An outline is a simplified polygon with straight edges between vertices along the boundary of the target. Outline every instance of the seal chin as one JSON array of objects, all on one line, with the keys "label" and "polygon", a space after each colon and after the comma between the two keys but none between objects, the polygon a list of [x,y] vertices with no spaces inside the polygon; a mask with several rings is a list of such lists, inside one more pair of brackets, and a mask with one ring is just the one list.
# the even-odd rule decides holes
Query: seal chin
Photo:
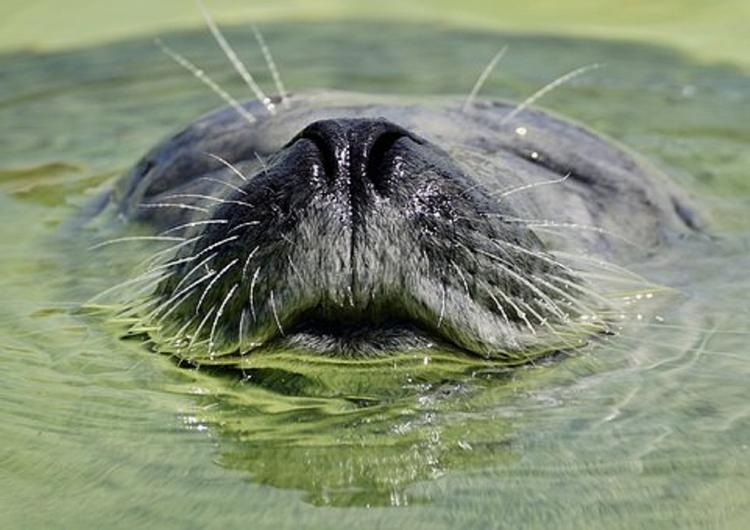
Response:
[{"label": "seal chin", "polygon": [[[458,350],[488,358],[520,362],[542,353],[576,345],[582,330],[575,319],[591,308],[574,270],[556,260],[511,206],[495,199],[438,146],[383,118],[324,119],[309,124],[268,160],[225,164],[242,179],[224,182],[209,196],[193,193],[172,193],[187,207],[192,199],[200,199],[208,215],[205,220],[183,224],[184,241],[155,293],[157,307],[151,313],[157,347],[193,360],[282,349],[306,350],[325,355],[371,356],[435,347]],[[218,175],[203,178],[222,181]]]}]

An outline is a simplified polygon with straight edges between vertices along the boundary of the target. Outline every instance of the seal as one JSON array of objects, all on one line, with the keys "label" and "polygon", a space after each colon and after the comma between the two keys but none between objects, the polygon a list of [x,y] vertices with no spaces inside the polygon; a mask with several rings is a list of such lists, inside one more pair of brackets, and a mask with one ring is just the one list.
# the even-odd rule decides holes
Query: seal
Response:
[{"label": "seal", "polygon": [[262,35],[254,31],[275,80],[279,96],[270,99],[258,86],[202,5],[207,26],[240,76],[256,94],[257,100],[239,103],[191,62],[161,44],[162,50],[230,104],[206,115],[155,147],[115,184],[105,200],[122,219],[162,230],[151,239],[175,241],[142,275],[124,284],[156,285],[144,300],[131,301],[130,309],[157,348],[194,363],[280,350],[340,356],[372,357],[419,349],[441,349],[511,364],[527,362],[543,354],[582,345],[588,336],[606,329],[606,315],[612,303],[601,286],[590,283],[591,269],[604,277],[620,270],[608,263],[628,246],[630,255],[648,253],[699,224],[684,193],[640,159],[583,127],[528,107],[542,94],[586,68],[571,72],[519,105],[475,99],[481,84],[505,50],[495,56],[466,100],[384,97],[328,91],[287,95]]},{"label": "seal", "polygon": [[208,113],[152,149],[114,186],[108,198],[122,218],[156,227],[163,238],[176,241],[175,250],[145,275],[157,284],[140,315],[157,347],[196,363],[202,358],[252,354],[270,349],[312,352],[324,355],[373,356],[419,348],[451,349],[506,363],[521,363],[550,352],[582,345],[586,337],[603,329],[611,302],[589,278],[593,267],[603,276],[617,269],[604,264],[619,256],[649,254],[679,235],[698,227],[685,193],[637,157],[579,125],[544,112],[495,101],[478,101],[465,108],[459,101],[423,98],[419,101],[336,92],[320,92],[273,99],[279,111],[271,114],[260,100]]}]

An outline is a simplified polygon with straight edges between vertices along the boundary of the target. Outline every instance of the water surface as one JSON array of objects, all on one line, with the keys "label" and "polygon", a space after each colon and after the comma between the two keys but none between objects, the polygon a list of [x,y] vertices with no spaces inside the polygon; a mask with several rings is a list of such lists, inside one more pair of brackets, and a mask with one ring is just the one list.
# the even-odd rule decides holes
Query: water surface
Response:
[{"label": "water surface", "polygon": [[[745,528],[750,520],[750,352],[746,345],[750,336],[750,254],[748,250],[750,78],[733,65],[710,65],[665,48],[632,43],[391,25],[375,28],[365,23],[288,23],[263,28],[290,88],[334,88],[378,93],[465,94],[500,44],[512,50],[485,87],[484,95],[518,100],[568,70],[599,61],[607,66],[549,95],[543,106],[581,121],[642,153],[695,194],[717,238],[682,242],[653,260],[636,266],[637,272],[668,289],[641,305],[619,335],[597,342],[567,358],[519,369],[448,370],[439,378],[425,377],[419,363],[395,372],[387,366],[373,368],[367,385],[352,389],[345,368],[281,372],[261,385],[232,375],[184,370],[133,340],[120,340],[116,325],[77,310],[82,300],[126,278],[129,268],[150,249],[134,247],[93,254],[85,248],[116,231],[110,222],[76,227],[69,222],[107,180],[122,172],[156,141],[220,102],[143,38],[51,53],[18,52],[0,56],[0,251],[0,365],[0,524],[5,528],[195,527],[354,528]],[[169,45],[195,60],[239,98],[245,92],[204,30],[161,34]],[[250,65],[263,64],[249,32],[237,26],[228,33]],[[261,68],[255,68],[266,87],[272,84]]]}]

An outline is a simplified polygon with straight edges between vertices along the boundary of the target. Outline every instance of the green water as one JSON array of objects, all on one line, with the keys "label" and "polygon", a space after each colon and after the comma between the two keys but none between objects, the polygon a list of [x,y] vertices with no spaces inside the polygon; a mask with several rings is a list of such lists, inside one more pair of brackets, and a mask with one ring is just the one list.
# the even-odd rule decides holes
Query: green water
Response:
[{"label": "green water", "polygon": [[[746,528],[750,521],[750,303],[749,206],[750,78],[737,66],[699,62],[668,49],[640,44],[398,25],[305,22],[263,26],[289,88],[331,88],[383,93],[466,94],[491,55],[504,43],[512,50],[483,90],[485,95],[518,100],[564,72],[597,61],[607,66],[549,95],[543,105],[610,135],[642,153],[695,193],[718,238],[713,241],[687,241],[636,269],[647,278],[671,288],[644,305],[621,333],[556,362],[513,370],[459,367],[430,378],[418,362],[397,372],[384,365],[351,377],[344,367],[271,374],[261,385],[226,374],[180,369],[167,357],[150,353],[136,340],[119,340],[115,326],[76,310],[83,299],[122,280],[146,248],[92,255],[85,248],[116,231],[111,225],[78,228],[69,224],[97,186],[126,169],[154,142],[220,102],[143,38],[66,51],[6,53],[0,57],[0,288],[0,527],[5,528],[584,528]],[[205,31],[160,34],[170,46],[191,57],[237,96],[244,92]],[[245,28],[227,32],[250,64],[261,64],[261,57]]]}]

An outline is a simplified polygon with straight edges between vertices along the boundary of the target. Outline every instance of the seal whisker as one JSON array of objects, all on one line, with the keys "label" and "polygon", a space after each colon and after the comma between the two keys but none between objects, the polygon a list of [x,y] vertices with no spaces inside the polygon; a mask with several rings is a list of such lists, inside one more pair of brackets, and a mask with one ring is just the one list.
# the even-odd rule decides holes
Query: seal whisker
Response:
[{"label": "seal whisker", "polygon": [[542,277],[537,275],[533,275],[533,278],[546,286],[549,289],[571,302],[575,306],[584,314],[588,314],[595,315],[596,311],[583,304],[579,299],[571,295],[564,290],[556,286]]},{"label": "seal whisker", "polygon": [[101,299],[111,293],[128,286],[139,283],[143,281],[156,279],[161,280],[162,275],[159,273],[155,275],[152,272],[150,276],[144,273],[135,278],[129,279],[106,289],[98,293],[87,300],[83,304],[84,306],[89,305],[96,301]]},{"label": "seal whisker", "polygon": [[209,271],[209,272],[181,290],[175,290],[174,294],[168,298],[165,302],[155,309],[147,316],[147,320],[149,320],[157,317],[159,313],[175,302],[177,302],[169,308],[169,310],[159,318],[159,322],[163,321],[170,314],[176,310],[180,306],[183,301],[187,300],[193,289],[215,275],[215,271]]},{"label": "seal whisker", "polygon": [[274,291],[270,289],[270,303],[275,322],[281,336],[286,336],[283,329],[277,312],[274,295]]},{"label": "seal whisker", "polygon": [[240,317],[238,327],[238,349],[241,354],[245,353],[241,351],[243,338],[244,338],[244,328],[246,315],[247,311],[243,308],[240,312]]},{"label": "seal whisker", "polygon": [[237,230],[250,226],[255,226],[260,224],[260,221],[254,220],[255,221],[251,221],[240,223],[234,226],[230,229],[229,229],[227,233],[231,233]]},{"label": "seal whisker", "polygon": [[[175,231],[179,231],[184,229],[189,228],[214,224],[224,224],[228,223],[228,219],[208,219],[210,220],[192,221],[194,222],[183,223],[162,231],[161,234],[164,235]],[[191,239],[185,241],[187,242],[191,242],[195,240],[195,238]]]},{"label": "seal whisker", "polygon": [[289,107],[289,101],[287,96],[287,92],[283,84],[276,64],[262,34],[254,24],[251,28],[269,69],[278,92],[281,104],[285,107]]},{"label": "seal whisker", "polygon": [[[525,314],[502,290],[498,288],[497,292],[504,301],[515,311],[517,315],[524,323],[532,334],[536,333],[535,329],[527,319]],[[504,319],[509,326],[511,324],[506,313],[497,299],[488,289],[486,291],[493,300],[500,311]],[[471,250],[465,245],[459,242],[459,245],[470,258],[475,259],[475,258]],[[496,257],[493,254],[487,253],[491,257]]]},{"label": "seal whisker", "polygon": [[454,268],[462,282],[466,292],[468,296],[469,295],[471,294],[469,288],[468,283],[463,273],[455,262],[451,260],[450,262],[453,268]]},{"label": "seal whisker", "polygon": [[211,177],[201,177],[195,180],[202,180],[217,183],[226,187],[243,195],[247,195],[247,192],[235,185],[223,180]]},{"label": "seal whisker", "polygon": [[219,247],[238,239],[239,236],[235,235],[221,240],[208,246],[195,254],[184,258],[180,258],[171,263],[171,265],[175,265],[187,262],[193,261],[203,255]]},{"label": "seal whisker", "polygon": [[173,271],[160,276],[159,278],[152,280],[133,291],[128,293],[130,296],[131,301],[137,299],[140,294],[150,291],[157,285],[167,279],[174,275]]},{"label": "seal whisker", "polygon": [[596,232],[600,234],[610,236],[619,239],[623,242],[630,245],[639,250],[646,250],[642,246],[612,231],[602,228],[572,223],[549,223],[541,222],[528,224],[527,226],[535,228],[535,232],[544,233],[560,236],[561,232],[554,229],[569,229]]},{"label": "seal whisker", "polygon": [[494,238],[490,238],[491,243],[499,248],[504,247],[510,248],[520,253],[522,253],[538,259],[547,263],[555,267],[561,268],[571,274],[577,273],[570,267],[555,259],[544,252],[535,250],[531,250],[504,240]]},{"label": "seal whisker", "polygon": [[173,208],[189,210],[196,211],[203,213],[209,213],[209,210],[205,208],[187,204],[181,203],[143,203],[138,205],[141,208]]},{"label": "seal whisker", "polygon": [[173,260],[158,264],[152,264],[147,270],[148,272],[163,270],[171,268],[181,264],[189,262],[195,259],[193,256],[189,256],[190,257],[172,259]]},{"label": "seal whisker", "polygon": [[[184,290],[179,297],[176,296],[171,298],[168,302],[161,304],[150,313],[145,319],[147,321],[158,317],[157,324],[161,324],[163,322],[181,306],[184,302],[188,300],[193,293],[191,292],[193,288],[214,275],[212,274],[202,277],[201,279],[190,286],[190,290]],[[157,315],[167,308],[169,309],[160,316]],[[192,318],[198,317],[195,313]],[[175,304],[169,307],[170,303]]]},{"label": "seal whisker", "polygon": [[513,301],[509,296],[505,294],[502,290],[498,289],[497,292],[506,303],[511,306],[517,315],[523,322],[532,334],[536,334],[536,331],[526,316],[525,312],[522,311]]},{"label": "seal whisker", "polygon": [[194,273],[213,259],[218,255],[218,252],[214,252],[202,260],[198,263],[186,273],[174,288],[173,291],[178,291],[187,281]]},{"label": "seal whisker", "polygon": [[232,164],[228,161],[221,157],[213,153],[207,152],[204,154],[226,166],[230,171],[244,182],[248,182],[249,180],[236,166]]},{"label": "seal whisker", "polygon": [[249,264],[252,258],[259,249],[261,247],[257,246],[248,254],[248,255],[243,265],[241,275],[242,281],[244,281],[246,277]]},{"label": "seal whisker", "polygon": [[487,294],[493,301],[500,312],[502,317],[506,324],[510,327],[511,323],[508,318],[507,314],[497,298],[489,289],[484,289]]},{"label": "seal whisker", "polygon": [[440,328],[442,324],[444,318],[446,306],[446,287],[444,282],[442,285],[442,289],[441,304],[440,311],[437,323],[437,328]]},{"label": "seal whisker", "polygon": [[548,319],[543,317],[534,309],[532,305],[528,303],[521,299],[516,302],[524,308],[526,312],[531,314],[531,316],[535,318],[539,324],[548,328],[549,324]]},{"label": "seal whisker", "polygon": [[470,192],[476,189],[478,189],[482,187],[482,185],[478,183],[476,183],[464,189],[459,195],[462,198],[467,196]]},{"label": "seal whisker", "polygon": [[[555,329],[549,322],[547,318],[542,317],[531,305],[521,300],[518,302],[522,305],[539,321],[540,325],[548,329],[551,334],[559,339],[562,343],[568,347],[575,346],[568,339],[561,334],[559,330]],[[533,360],[530,359],[532,363],[533,365]]]},{"label": "seal whisker", "polygon": [[476,97],[489,76],[499,62],[508,50],[508,46],[506,45],[501,48],[493,57],[484,69],[475,83],[471,91],[465,101],[462,108],[462,112],[467,112],[473,103]]},{"label": "seal whisker", "polygon": [[239,285],[235,283],[230,289],[228,293],[220,304],[215,316],[211,329],[209,337],[209,355],[212,356],[215,350],[215,335],[217,327],[226,306],[230,300],[234,295]]},{"label": "seal whisker", "polygon": [[128,319],[132,316],[138,316],[144,311],[159,302],[156,298],[150,298],[137,303],[133,301],[127,302],[125,306],[116,313],[118,318],[124,318]]},{"label": "seal whisker", "polygon": [[476,252],[483,254],[497,262],[500,267],[511,276],[531,290],[544,301],[550,304],[550,308],[559,318],[564,318],[564,315],[557,304],[553,301],[541,290],[526,278],[522,275],[515,272],[507,261],[499,256],[477,248]]},{"label": "seal whisker", "polygon": [[225,273],[233,267],[239,260],[239,258],[236,258],[233,260],[218,272],[209,283],[206,288],[201,295],[195,308],[195,313],[198,314],[201,306],[208,293],[211,289]]},{"label": "seal whisker", "polygon": [[481,214],[488,217],[496,217],[501,219],[507,223],[518,223],[531,228],[542,229],[547,228],[576,229],[590,231],[617,238],[618,239],[636,248],[642,248],[640,245],[615,232],[600,227],[578,223],[573,223],[561,222],[545,219],[527,219],[511,217],[503,214],[483,213]]},{"label": "seal whisker", "polygon": [[253,77],[239,58],[234,50],[228,42],[204,6],[202,0],[196,0],[196,3],[212,35],[223,51],[236,71],[247,85],[255,97],[260,100],[269,113],[273,115],[276,113],[274,104],[255,81]]},{"label": "seal whisker", "polygon": [[595,299],[607,306],[610,305],[612,301],[605,298],[592,289],[591,289],[572,281],[568,278],[560,277],[550,273],[546,273],[546,275],[549,279],[558,283],[570,289],[574,289]]},{"label": "seal whisker", "polygon": [[200,235],[188,239],[178,244],[154,253],[150,256],[144,259],[136,265],[136,269],[141,267],[145,267],[149,270],[158,270],[163,267],[157,265],[159,259],[184,247],[203,239],[206,236]]},{"label": "seal whisker", "polygon": [[[507,326],[511,328],[516,327],[511,324],[508,318],[507,314],[495,295],[491,291],[487,290],[485,292],[488,294],[495,304],[497,308],[500,312]],[[514,348],[521,352],[524,357],[533,364],[533,358],[526,352],[519,348],[517,340],[512,336],[509,339],[509,345]],[[526,321],[527,326],[528,326],[532,333],[534,333],[533,329],[528,321]],[[517,313],[520,314],[518,308],[514,306]]]},{"label": "seal whisker", "polygon": [[517,186],[502,190],[495,191],[490,193],[491,197],[496,195],[501,199],[519,192],[529,190],[543,186],[564,183],[570,177],[570,173],[565,174],[562,178],[554,179]]},{"label": "seal whisker", "polygon": [[175,333],[172,337],[171,341],[174,346],[180,346],[185,339],[184,335],[189,326],[192,324],[196,317],[195,315],[192,315]]},{"label": "seal whisker", "polygon": [[254,322],[258,321],[255,309],[254,298],[254,293],[255,287],[260,271],[261,267],[259,265],[256,269],[251,280],[251,283],[249,293],[249,299],[252,317]]},{"label": "seal whisker", "polygon": [[194,332],[187,349],[188,352],[192,351],[192,350],[195,345],[200,333],[208,320],[216,309],[214,304],[205,315]]},{"label": "seal whisker", "polygon": [[267,174],[268,172],[268,167],[265,161],[257,151],[253,153],[255,157],[261,165],[262,169],[263,167],[263,172]]},{"label": "seal whisker", "polygon": [[87,248],[87,250],[95,250],[107,246],[115,244],[127,242],[144,241],[185,241],[185,238],[176,236],[132,236],[128,237],[124,237],[108,240],[94,245]]},{"label": "seal whisker", "polygon": [[212,196],[200,194],[190,193],[179,193],[165,196],[164,199],[184,198],[188,198],[199,199],[214,202],[220,204],[235,204],[250,208],[254,208],[252,204],[243,201],[237,200],[224,199]]},{"label": "seal whisker", "polygon": [[510,121],[524,110],[542,97],[556,88],[587,72],[600,68],[601,66],[598,62],[575,69],[559,77],[541,88],[534,93],[518,105],[509,113],[499,120],[499,124],[502,125]]},{"label": "seal whisker", "polygon": [[[132,279],[135,281],[144,279],[151,280],[151,276],[155,271],[150,270],[146,270]],[[165,273],[159,270],[158,275],[158,281],[161,281],[169,277],[175,273],[171,272]]]},{"label": "seal whisker", "polygon": [[600,280],[608,282],[612,282],[639,287],[643,289],[646,288],[661,290],[666,290],[669,288],[652,283],[643,281],[632,277],[611,275],[606,272],[598,271],[587,271],[583,270],[579,272],[579,276],[586,279],[589,278],[595,280]]},{"label": "seal whisker", "polygon": [[[490,239],[497,246],[504,246],[515,249],[520,252],[537,258],[563,270],[582,281],[586,282],[586,279],[580,277],[580,271],[573,269],[561,262],[541,252],[533,251],[529,250],[504,240]],[[544,274],[560,282],[565,282],[566,287],[571,282],[570,278],[566,278],[562,276],[556,275],[548,271]],[[554,286],[545,280],[538,276],[533,276],[543,282],[549,287],[561,293],[565,292]],[[609,301],[602,297],[598,298],[609,306]]]},{"label": "seal whisker", "polygon": [[551,254],[558,255],[566,259],[582,261],[602,269],[632,277],[634,279],[642,281],[646,284],[649,284],[648,280],[628,269],[599,257],[592,257],[585,254],[586,253],[575,254],[556,249],[550,251]]},{"label": "seal whisker", "polygon": [[287,260],[290,266],[295,274],[299,279],[301,283],[305,283],[301,273],[294,263],[290,255],[288,253],[287,256]]},{"label": "seal whisker", "polygon": [[200,81],[208,87],[228,104],[250,125],[254,125],[258,120],[250,113],[233,97],[223,89],[202,70],[196,66],[186,58],[164,45],[158,38],[154,41],[158,47],[178,64],[190,72]]}]

